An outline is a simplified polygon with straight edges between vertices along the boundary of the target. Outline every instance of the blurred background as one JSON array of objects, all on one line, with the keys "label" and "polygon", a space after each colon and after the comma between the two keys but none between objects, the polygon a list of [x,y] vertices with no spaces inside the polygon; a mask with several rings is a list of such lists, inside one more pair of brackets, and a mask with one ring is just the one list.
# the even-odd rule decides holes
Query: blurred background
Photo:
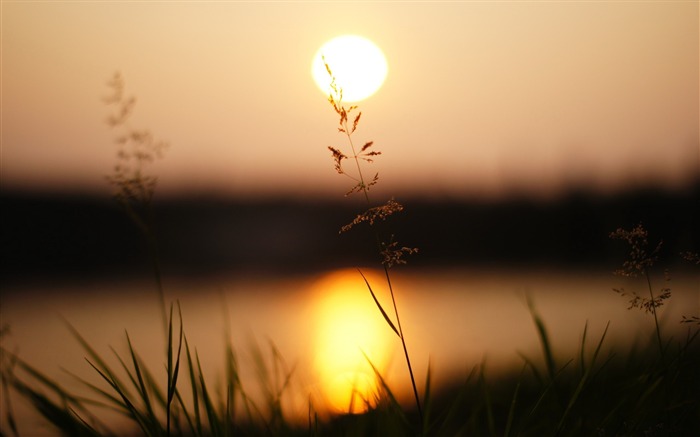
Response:
[{"label": "blurred background", "polygon": [[[344,319],[330,310],[349,308],[348,299],[359,299],[384,326],[362,283],[348,286],[348,268],[378,268],[373,234],[364,226],[339,235],[338,230],[367,207],[360,196],[343,197],[353,183],[335,173],[328,146],[345,147],[334,112],[311,78],[311,60],[321,44],[341,34],[359,34],[375,42],[385,53],[390,70],[383,88],[359,105],[363,117],[355,137],[383,152],[366,172],[381,178],[370,194],[377,205],[393,197],[406,207],[382,225],[403,245],[421,249],[395,273],[418,374],[424,376],[428,355],[443,382],[488,357],[495,367],[511,365],[518,351],[535,351],[539,344],[523,295],[534,296],[544,319],[551,324],[555,349],[566,352],[589,321],[593,338],[612,319],[611,342],[628,343],[651,325],[643,313],[626,311],[627,301],[611,291],[613,287],[639,288],[612,275],[628,254],[628,246],[608,237],[613,230],[643,224],[649,231],[649,245],[664,240],[654,287],[663,287],[663,268],[672,268],[674,296],[662,321],[677,330],[679,316],[700,314],[700,277],[696,266],[682,262],[680,252],[700,250],[699,7],[697,2],[290,3],[44,2],[2,2],[2,91],[0,185],[1,316],[22,356],[63,382],[59,366],[74,369],[86,366],[61,320],[66,318],[98,345],[124,345],[123,330],[128,328],[147,361],[160,363],[157,305],[147,244],[113,197],[113,188],[106,179],[118,161],[116,140],[122,132],[105,124],[115,108],[105,105],[110,77],[119,71],[125,80],[124,96],[137,98],[125,129],[146,129],[169,145],[162,157],[144,169],[158,180],[152,205],[167,298],[182,301],[188,328],[204,359],[221,364],[222,296],[233,322],[236,345],[245,345],[245,333],[274,340],[290,363],[299,360],[299,372],[310,381],[335,372],[318,364],[326,352],[316,334],[334,330],[325,323]],[[394,343],[381,344],[388,377],[400,399],[411,397]],[[326,306],[324,298],[338,293],[345,299]],[[356,350],[358,345],[346,339],[334,342]]]},{"label": "blurred background", "polygon": [[126,81],[125,95],[138,98],[130,124],[172,144],[153,171],[159,178],[159,196],[187,193],[246,197],[335,198],[346,191],[347,180],[335,177],[326,146],[345,146],[335,128],[336,116],[311,78],[312,57],[323,43],[340,34],[359,34],[375,42],[384,52],[390,69],[385,84],[377,93],[360,104],[364,115],[357,138],[373,142],[384,154],[373,166],[381,176],[380,195],[448,200],[521,194],[550,198],[573,189],[603,194],[648,185],[677,190],[696,182],[700,166],[698,139],[698,5],[692,2],[541,3],[383,4],[230,4],[39,3],[19,1],[3,5],[2,189],[109,194],[103,179],[115,163],[114,133],[104,123],[112,109],[101,100],[112,93],[105,83],[119,70]]},{"label": "blurred background", "polygon": [[113,188],[105,180],[117,162],[116,129],[104,122],[115,109],[103,102],[112,92],[106,84],[117,70],[125,79],[124,97],[137,98],[127,129],[146,129],[169,145],[163,157],[145,170],[158,178],[155,201],[164,260],[187,272],[245,268],[314,269],[363,259],[361,239],[336,235],[336,230],[365,208],[360,199],[343,199],[352,182],[335,174],[327,146],[345,147],[333,110],[311,80],[311,58],[324,42],[340,34],[360,34],[374,41],[386,54],[390,72],[383,88],[359,105],[364,114],[356,141],[373,141],[382,154],[366,171],[381,176],[372,194],[377,205],[394,196],[408,208],[394,223],[402,243],[423,249],[416,263],[606,263],[607,232],[642,222],[676,251],[697,248],[697,191],[700,178],[698,36],[698,5],[691,2],[657,3],[582,3],[344,4],[212,4],[58,3],[11,2],[2,6],[2,153],[0,187],[3,205],[3,276],[86,273],[138,263],[130,255],[138,246],[138,238],[109,203]]},{"label": "blurred background", "polygon": [[[604,196],[574,191],[555,200],[537,200],[526,197],[503,200],[465,199],[449,202],[412,198],[402,199],[406,209],[390,218],[384,226],[403,245],[420,248],[420,253],[409,258],[411,268],[470,266],[483,268],[522,269],[548,267],[555,269],[603,270],[612,272],[626,259],[629,249],[625,243],[609,239],[609,233],[620,227],[630,229],[641,222],[650,233],[650,247],[663,240],[662,261],[664,266],[683,264],[680,253],[697,250],[700,245],[700,230],[697,204],[700,197],[700,186],[695,185],[682,190],[670,191],[648,188]],[[297,275],[351,266],[376,265],[381,261],[375,249],[374,233],[367,227],[359,226],[346,233],[339,234],[340,227],[350,222],[364,208],[359,198],[332,200],[278,198],[250,199],[174,197],[154,203],[156,232],[160,248],[160,259],[164,273],[193,277],[242,273]],[[115,200],[100,197],[6,193],[2,197],[3,210],[2,275],[6,283],[49,281],[59,278],[75,280],[108,276],[139,277],[152,275],[151,262],[146,241]]]}]

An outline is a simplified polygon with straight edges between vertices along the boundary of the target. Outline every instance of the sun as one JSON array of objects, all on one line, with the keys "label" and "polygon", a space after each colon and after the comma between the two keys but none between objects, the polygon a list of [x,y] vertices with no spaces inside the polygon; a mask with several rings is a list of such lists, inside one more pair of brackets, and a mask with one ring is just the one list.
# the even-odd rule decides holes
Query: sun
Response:
[{"label": "sun", "polygon": [[352,35],[343,35],[326,42],[315,54],[312,65],[312,75],[319,88],[327,95],[331,93],[330,78],[324,64],[324,59],[331,69],[336,80],[337,86],[342,89],[344,102],[354,102],[365,99],[375,93],[383,84],[388,72],[388,67],[386,59],[381,49],[371,41],[363,37]]}]

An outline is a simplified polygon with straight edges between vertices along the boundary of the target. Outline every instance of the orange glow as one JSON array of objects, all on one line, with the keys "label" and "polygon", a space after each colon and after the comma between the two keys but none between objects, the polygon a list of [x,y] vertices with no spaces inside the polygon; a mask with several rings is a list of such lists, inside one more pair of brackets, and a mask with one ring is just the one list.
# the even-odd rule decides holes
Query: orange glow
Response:
[{"label": "orange glow", "polygon": [[[334,134],[336,119],[312,77],[312,59],[324,42],[346,32],[370,37],[388,57],[390,72],[380,90],[363,102],[362,140],[374,140],[386,155],[379,171],[383,196],[457,199],[486,196],[557,195],[570,188],[607,192],[646,184],[672,189],[692,186],[700,172],[698,50],[698,2],[527,2],[421,2],[408,8],[388,2],[210,2],[92,2],[2,1],[2,73],[1,184],[4,189],[110,194],[103,177],[114,167],[113,134],[103,122],[108,112],[101,99],[108,91],[104,84],[117,69],[125,76],[125,95],[137,97],[132,127],[147,130],[171,144],[166,157],[152,168],[158,177],[158,195],[203,194],[242,196],[337,196],[343,181],[329,182],[327,147],[342,139]],[[346,103],[351,101],[350,88],[338,78]],[[327,87],[329,75],[321,68],[321,77]]]},{"label": "orange glow", "polygon": [[[357,413],[365,411],[370,406],[375,404],[375,396],[377,392],[377,383],[374,373],[363,352],[380,372],[384,369],[390,357],[391,341],[391,332],[376,307],[362,278],[357,270],[348,269],[331,273],[322,278],[314,287],[314,293],[319,297],[314,310],[315,334],[315,352],[314,367],[320,382],[320,390],[328,405],[329,411],[337,413]],[[382,296],[381,277],[375,273],[363,271],[372,285],[374,291]]]}]

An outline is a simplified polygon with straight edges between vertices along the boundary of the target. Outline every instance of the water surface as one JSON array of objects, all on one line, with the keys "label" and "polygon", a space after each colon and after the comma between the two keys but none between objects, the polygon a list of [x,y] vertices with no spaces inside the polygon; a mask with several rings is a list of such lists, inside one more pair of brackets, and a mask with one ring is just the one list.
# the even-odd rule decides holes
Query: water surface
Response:
[{"label": "water surface", "polygon": [[[291,416],[306,418],[309,398],[320,411],[347,410],[350,386],[372,389],[372,375],[362,354],[363,350],[383,374],[401,401],[410,404],[412,396],[400,342],[383,320],[357,270],[351,269],[290,277],[259,275],[219,277],[202,280],[165,278],[167,301],[180,303],[188,342],[198,353],[210,385],[222,382],[227,324],[242,367],[244,383],[252,395],[259,393],[254,354],[256,344],[272,370],[272,346],[279,352],[278,370],[293,371],[294,381],[285,405]],[[593,348],[610,321],[607,347],[628,347],[651,337],[654,317],[636,309],[627,310],[628,301],[611,290],[621,286],[647,296],[644,280],[614,277],[610,272],[546,270],[504,271],[459,268],[416,271],[409,268],[395,270],[394,285],[401,320],[420,387],[430,363],[437,387],[465,377],[473,367],[484,362],[492,375],[523,364],[519,352],[539,362],[540,344],[526,301],[528,295],[548,327],[554,349],[562,361],[577,355],[584,326],[588,326],[589,347]],[[79,284],[67,283],[5,289],[2,298],[2,320],[13,330],[2,344],[65,386],[86,393],[85,389],[64,371],[72,372],[94,383],[103,384],[84,359],[85,354],[66,328],[65,321],[74,326],[96,350],[118,365],[111,348],[125,356],[127,331],[136,350],[156,375],[164,375],[164,335],[153,281],[122,281],[112,278]],[[700,315],[700,274],[683,272],[670,283],[674,294],[660,312],[663,333],[683,335],[682,315]],[[14,406],[20,421],[20,430],[29,435],[52,435],[15,396]],[[393,317],[390,296],[379,271],[363,270],[383,306]],[[664,286],[663,278],[654,278],[655,290]]]}]

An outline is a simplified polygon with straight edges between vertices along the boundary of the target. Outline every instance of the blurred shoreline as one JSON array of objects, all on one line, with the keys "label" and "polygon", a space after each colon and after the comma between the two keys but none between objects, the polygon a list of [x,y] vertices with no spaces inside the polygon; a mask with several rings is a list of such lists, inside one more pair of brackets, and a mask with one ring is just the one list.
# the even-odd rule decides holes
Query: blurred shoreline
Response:
[{"label": "blurred shoreline", "polygon": [[[420,248],[420,253],[408,261],[415,268],[468,266],[476,268],[508,268],[615,269],[626,257],[628,249],[624,243],[609,240],[608,234],[619,227],[630,228],[641,222],[649,230],[650,246],[664,240],[660,263],[668,265],[682,264],[679,254],[684,251],[700,252],[700,182],[683,190],[639,189],[602,196],[581,192],[571,192],[556,199],[512,198],[504,200],[429,200],[418,198],[397,199],[406,209],[388,220],[387,230],[394,234],[401,245]],[[200,277],[238,272],[291,275],[358,265],[374,265],[378,262],[373,234],[366,225],[339,235],[339,228],[352,220],[364,207],[354,199],[324,200],[320,199],[264,198],[256,200],[215,197],[187,196],[153,200],[162,268],[165,275]],[[96,196],[16,192],[0,191],[2,231],[2,276],[4,284],[94,278],[115,275],[121,278],[140,277],[151,275],[150,259],[142,236],[113,199]]]}]

